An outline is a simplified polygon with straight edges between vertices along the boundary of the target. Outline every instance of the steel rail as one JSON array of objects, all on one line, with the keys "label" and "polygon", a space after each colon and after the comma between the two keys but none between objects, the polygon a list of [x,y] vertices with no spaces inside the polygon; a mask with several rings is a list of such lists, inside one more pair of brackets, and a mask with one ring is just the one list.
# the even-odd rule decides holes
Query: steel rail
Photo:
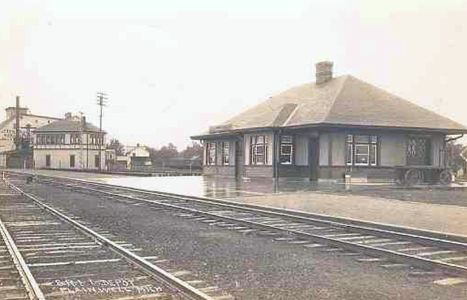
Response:
[{"label": "steel rail", "polygon": [[135,264],[146,271],[150,275],[154,278],[161,280],[176,288],[180,291],[187,297],[191,299],[202,300],[210,300],[214,299],[201,291],[195,288],[164,270],[151,263],[145,259],[131,252],[91,229],[85,226],[46,204],[33,195],[22,190],[7,180],[5,179],[6,184],[19,193],[30,199],[41,207],[85,233],[115,252],[131,263]]},{"label": "steel rail", "polygon": [[[59,180],[65,180],[97,186],[123,190],[157,196],[173,198],[188,201],[194,201],[202,203],[210,203],[217,206],[224,205],[234,206],[236,209],[245,211],[260,210],[267,214],[271,214],[278,213],[281,217],[294,218],[302,217],[306,220],[316,222],[326,223],[332,226],[346,227],[351,229],[369,233],[376,232],[383,234],[387,232],[392,235],[398,234],[402,237],[427,240],[432,238],[433,242],[443,242],[448,243],[450,247],[455,247],[459,249],[467,249],[467,236],[457,235],[434,231],[423,230],[409,227],[405,227],[394,225],[333,216],[273,207],[261,205],[244,203],[240,204],[237,202],[221,199],[207,197],[191,196],[159,191],[151,191],[135,188],[95,182],[87,180],[75,178],[40,174],[34,176]],[[7,171],[7,172],[18,175],[27,176],[28,174],[19,172]]]},{"label": "steel rail", "polygon": [[110,184],[63,176],[59,176],[38,174],[32,174],[8,170],[4,172],[22,176],[33,176],[47,178],[64,181],[79,182],[86,184],[123,190],[145,194],[178,199],[188,201],[193,201],[211,203],[218,206],[224,204],[236,206],[240,210],[244,210],[257,209],[265,211],[264,213],[277,213],[286,215],[287,214],[294,218],[299,217],[303,217],[311,221],[318,222],[333,222],[333,226],[347,227],[356,230],[369,230],[373,232],[376,230],[381,230],[380,234],[387,230],[392,234],[400,234],[413,235],[414,237],[433,238],[431,239],[448,242],[453,247],[455,242],[459,242],[460,249],[464,249],[467,245],[467,236],[451,234],[437,231],[433,231],[382,223],[361,220],[355,219],[301,211],[255,204],[244,203],[208,197],[190,196],[168,192],[152,191],[136,188]]},{"label": "steel rail", "polygon": [[45,300],[44,295],[38,284],[32,274],[29,268],[8,231],[2,220],[0,218],[0,232],[4,240],[8,250],[19,273],[27,291],[28,295],[31,300]]},{"label": "steel rail", "polygon": [[[440,247],[447,247],[451,249],[467,250],[467,243],[445,239],[437,237],[433,237],[411,233],[402,232],[386,229],[344,223],[325,219],[321,219],[311,216],[298,215],[293,212],[285,210],[271,208],[267,208],[260,206],[239,204],[231,201],[204,199],[196,197],[178,195],[174,194],[170,195],[163,193],[149,191],[98,183],[80,180],[76,181],[100,187],[104,186],[110,188],[138,192],[153,195],[201,203],[209,205],[255,213],[284,218],[296,221],[318,223],[365,233],[373,234],[377,234],[381,236],[390,237],[394,238],[396,236],[403,239],[409,239],[418,243],[429,245],[437,244]],[[100,190],[90,189],[97,192],[103,192]],[[134,199],[138,201],[143,199]],[[75,181],[73,178],[71,181]]]},{"label": "steel rail", "polygon": [[248,220],[244,220],[225,216],[209,212],[202,211],[195,209],[166,203],[162,203],[155,200],[140,198],[131,195],[119,194],[91,188],[70,185],[70,186],[92,191],[111,196],[115,196],[132,200],[141,201],[154,205],[188,212],[195,214],[230,222],[236,224],[240,224],[255,228],[260,228],[264,230],[284,232],[300,238],[318,241],[333,246],[367,254],[371,256],[377,256],[387,258],[397,262],[404,263],[419,267],[425,269],[439,269],[451,273],[467,275],[467,267],[425,258],[398,252],[396,251],[359,244],[314,234],[302,231],[280,227],[272,225],[264,224]]},{"label": "steel rail", "polygon": [[[61,177],[45,175],[39,175],[39,177],[52,178],[58,183],[64,185],[68,185],[57,181],[64,180],[102,187],[139,192],[160,196],[208,204],[212,206],[220,206],[245,211],[281,217],[303,222],[316,222],[351,230],[377,234],[393,238],[415,240],[419,243],[432,245],[434,244],[441,248],[458,249],[466,250],[467,244],[460,242],[405,233],[394,231],[349,224],[297,215],[283,212],[279,209],[270,210],[266,207],[250,205],[247,206],[233,202],[224,200],[214,201],[204,198],[157,192],[147,192],[137,189],[87,181],[85,180],[66,177]],[[249,226],[262,228],[268,230],[281,231],[301,237],[311,239],[318,240],[333,246],[354,250],[378,256],[382,255],[390,258],[396,261],[407,263],[424,268],[436,268],[455,273],[467,274],[467,267],[405,254],[390,250],[352,243],[296,230],[277,227],[249,221],[241,220],[198,210],[174,205],[136,197],[129,195],[113,193],[91,188],[73,185],[68,186],[75,187],[88,190],[138,201],[143,201],[150,204],[188,211],[197,214],[242,224]]]}]

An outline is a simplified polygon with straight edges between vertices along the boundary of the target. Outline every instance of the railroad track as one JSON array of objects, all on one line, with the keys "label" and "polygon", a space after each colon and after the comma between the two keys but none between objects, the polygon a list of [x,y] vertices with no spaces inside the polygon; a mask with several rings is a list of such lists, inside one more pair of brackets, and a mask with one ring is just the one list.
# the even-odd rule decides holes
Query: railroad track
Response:
[{"label": "railroad track", "polygon": [[0,242],[0,299],[172,299],[228,299],[230,296],[216,294],[210,295],[182,280],[151,262],[154,257],[142,257],[136,254],[138,250],[134,246],[123,241],[113,241],[114,236],[102,230],[98,233],[77,217],[69,216],[45,203],[37,197],[25,192],[7,180],[0,180],[0,231],[3,238]]},{"label": "railroad track", "polygon": [[173,212],[178,216],[221,227],[237,230],[243,234],[254,233],[271,236],[277,240],[312,248],[328,247],[328,251],[344,251],[346,255],[356,256],[365,255],[360,261],[379,262],[386,268],[415,267],[419,269],[431,271],[435,274],[440,272],[458,276],[467,276],[467,244],[462,237],[452,236],[444,236],[443,234],[400,228],[395,231],[393,227],[377,224],[365,223],[325,216],[303,214],[277,209],[246,205],[228,201],[197,197],[193,197],[149,191],[82,180],[39,175],[38,177],[41,182],[67,188],[71,190],[103,195],[116,201],[143,202],[150,206],[167,209]]},{"label": "railroad track", "polygon": [[[43,298],[42,294],[32,277],[28,269],[23,268],[24,264],[24,261],[5,226],[5,225],[0,218],[0,232],[1,236],[0,243],[0,295],[1,299],[32,299],[35,297],[39,299]],[[0,185],[0,197],[12,196],[11,191],[4,186]]]}]

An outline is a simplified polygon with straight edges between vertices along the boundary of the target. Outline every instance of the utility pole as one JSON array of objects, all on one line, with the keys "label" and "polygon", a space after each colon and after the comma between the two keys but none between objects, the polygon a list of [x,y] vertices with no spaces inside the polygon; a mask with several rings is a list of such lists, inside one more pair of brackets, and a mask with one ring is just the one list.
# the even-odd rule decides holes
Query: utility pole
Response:
[{"label": "utility pole", "polygon": [[15,142],[16,150],[19,151],[21,146],[20,131],[20,97],[16,95],[15,117]]},{"label": "utility pole", "polygon": [[99,164],[98,168],[99,172],[103,169],[101,167],[102,157],[102,151],[101,146],[103,143],[102,124],[103,111],[103,107],[106,106],[107,95],[103,92],[98,92],[97,95],[97,104],[99,105],[100,109],[100,120],[98,144],[99,152]]},{"label": "utility pole", "polygon": [[[83,145],[84,141],[83,136],[83,132],[85,132],[85,126],[86,126],[84,118],[83,120],[84,115],[83,112],[80,111],[79,113],[80,117],[80,123],[81,125],[79,127],[79,137],[77,142],[79,143],[79,165],[81,169],[84,169],[85,168],[83,156]],[[86,155],[86,169],[88,168],[88,164],[87,162],[88,158]],[[86,150],[87,151],[88,151],[87,148],[88,149],[86,145]]]}]

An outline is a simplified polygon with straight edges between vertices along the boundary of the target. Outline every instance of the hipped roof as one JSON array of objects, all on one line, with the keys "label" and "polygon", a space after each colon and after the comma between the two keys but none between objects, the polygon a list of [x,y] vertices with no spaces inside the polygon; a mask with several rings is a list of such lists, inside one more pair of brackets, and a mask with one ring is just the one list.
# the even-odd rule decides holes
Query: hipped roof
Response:
[{"label": "hipped roof", "polygon": [[213,126],[209,132],[192,138],[198,138],[240,131],[265,128],[290,128],[311,126],[315,125],[322,126],[365,127],[407,129],[419,129],[432,130],[447,133],[460,133],[467,132],[467,128],[463,125],[410,102],[354,77],[350,75],[345,75],[334,78],[322,84],[309,83],[294,87],[279,94],[271,97],[267,100],[217,126]]},{"label": "hipped roof", "polygon": [[92,132],[99,132],[99,128],[88,122],[86,122],[84,126],[81,121],[70,120],[64,119],[66,120],[62,120],[56,121],[51,123],[40,127],[35,130],[36,134],[38,132],[77,132],[81,131]]}]

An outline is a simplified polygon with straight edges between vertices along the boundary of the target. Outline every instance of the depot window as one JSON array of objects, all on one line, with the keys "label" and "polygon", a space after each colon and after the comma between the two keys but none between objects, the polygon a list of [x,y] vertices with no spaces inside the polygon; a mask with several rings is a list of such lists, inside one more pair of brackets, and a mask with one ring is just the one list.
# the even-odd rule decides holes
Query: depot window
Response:
[{"label": "depot window", "polygon": [[63,134],[58,135],[56,136],[56,140],[57,144],[63,145],[64,143],[65,145],[65,135]]},{"label": "depot window", "polygon": [[216,143],[212,142],[208,142],[206,145],[206,164],[209,165],[215,165],[216,163]]},{"label": "depot window", "polygon": [[280,141],[280,163],[285,165],[290,164],[292,164],[293,158],[293,140],[292,136],[288,135],[284,136],[281,136]]},{"label": "depot window", "polygon": [[346,152],[346,165],[365,166],[376,166],[377,164],[378,137],[370,135],[347,135]]},{"label": "depot window", "polygon": [[95,134],[90,134],[89,136],[90,140],[90,144],[93,145],[102,145],[103,140],[103,136],[101,134],[97,133]]},{"label": "depot window", "polygon": [[80,134],[71,134],[70,139],[70,143],[73,144],[80,144]]},{"label": "depot window", "polygon": [[37,135],[36,140],[36,144],[40,145],[44,144],[44,136],[42,135]]},{"label": "depot window", "polygon": [[230,163],[230,143],[228,142],[222,142],[222,165],[229,165]]},{"label": "depot window", "polygon": [[252,165],[263,165],[267,164],[267,153],[268,149],[267,144],[267,137],[264,135],[256,135],[250,137],[250,141],[251,147],[250,152],[251,154],[250,161]]}]

